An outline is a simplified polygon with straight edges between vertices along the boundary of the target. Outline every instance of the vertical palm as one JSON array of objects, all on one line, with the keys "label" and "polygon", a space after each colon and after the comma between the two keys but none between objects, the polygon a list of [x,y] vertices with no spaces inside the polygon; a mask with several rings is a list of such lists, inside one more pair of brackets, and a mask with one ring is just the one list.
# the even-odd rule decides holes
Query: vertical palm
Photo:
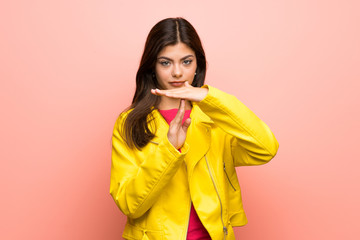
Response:
[{"label": "vertical palm", "polygon": [[192,120],[188,119],[186,119],[183,124],[182,122],[185,111],[185,100],[181,99],[179,108],[177,113],[175,117],[171,122],[169,126],[169,130],[167,135],[168,139],[173,146],[177,149],[180,149],[184,143],[186,138],[187,130]]}]

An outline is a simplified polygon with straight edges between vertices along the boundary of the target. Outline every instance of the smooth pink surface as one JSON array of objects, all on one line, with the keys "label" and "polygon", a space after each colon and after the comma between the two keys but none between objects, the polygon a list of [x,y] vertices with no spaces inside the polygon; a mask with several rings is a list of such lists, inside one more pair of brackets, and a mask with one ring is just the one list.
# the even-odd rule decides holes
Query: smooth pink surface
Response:
[{"label": "smooth pink surface", "polygon": [[126,219],[119,211],[108,193],[110,176],[111,133],[117,115],[130,103],[135,85],[134,79],[147,33],[156,22],[166,17],[183,16],[193,23],[202,38],[209,64],[207,83],[237,96],[271,127],[281,145],[278,154],[270,164],[258,167],[238,168],[243,194],[243,199],[249,222],[247,226],[236,229],[237,239],[250,240],[359,239],[359,189],[360,83],[360,28],[359,1],[334,0],[212,1],[94,1],[47,1],[43,0],[25,1],[0,2],[0,132],[0,190],[0,239],[8,240],[27,239],[119,239]]}]

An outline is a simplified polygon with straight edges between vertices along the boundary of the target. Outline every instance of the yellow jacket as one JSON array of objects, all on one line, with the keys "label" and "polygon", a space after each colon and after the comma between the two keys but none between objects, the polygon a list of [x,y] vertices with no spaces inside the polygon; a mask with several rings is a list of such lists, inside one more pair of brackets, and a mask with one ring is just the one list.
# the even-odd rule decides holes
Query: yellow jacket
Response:
[{"label": "yellow jacket", "polygon": [[194,103],[190,116],[191,122],[187,132],[187,138],[180,152],[171,145],[167,138],[168,125],[157,109],[153,111],[157,128],[156,137],[140,151],[136,149],[129,149],[120,134],[122,130],[121,126],[127,113],[121,114],[115,125],[112,139],[113,145],[110,189],[110,193],[119,208],[128,218],[123,235],[124,239],[159,239],[182,240],[186,239],[190,210],[192,202],[202,223],[209,233],[212,239],[235,239],[232,227],[245,225],[247,221],[242,204],[240,188],[234,166],[255,165],[264,164],[274,157],[278,148],[278,143],[273,134],[265,123],[235,97],[210,86],[203,86],[209,89],[207,96],[200,102]]}]

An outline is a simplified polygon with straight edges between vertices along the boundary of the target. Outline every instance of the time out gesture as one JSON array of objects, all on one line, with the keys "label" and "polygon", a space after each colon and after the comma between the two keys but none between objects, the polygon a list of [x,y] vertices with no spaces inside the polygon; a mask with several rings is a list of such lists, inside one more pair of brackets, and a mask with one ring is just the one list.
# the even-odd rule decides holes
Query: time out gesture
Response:
[{"label": "time out gesture", "polygon": [[208,92],[207,88],[192,87],[186,80],[183,87],[165,90],[156,89],[152,89],[151,93],[155,95],[160,96],[176,99],[180,99],[180,103],[179,106],[178,111],[175,117],[171,122],[169,126],[169,130],[167,136],[170,143],[177,149],[181,148],[185,141],[186,137],[186,133],[191,121],[190,117],[182,123],[185,111],[185,100],[196,102],[203,100],[206,96]]}]

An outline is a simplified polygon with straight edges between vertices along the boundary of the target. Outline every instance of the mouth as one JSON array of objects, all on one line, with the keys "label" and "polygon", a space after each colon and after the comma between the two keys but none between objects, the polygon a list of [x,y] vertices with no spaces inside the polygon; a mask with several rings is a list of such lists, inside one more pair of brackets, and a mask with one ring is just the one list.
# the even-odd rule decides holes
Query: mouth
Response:
[{"label": "mouth", "polygon": [[169,84],[175,87],[179,87],[184,85],[185,81],[172,81],[174,82],[169,82]]}]

